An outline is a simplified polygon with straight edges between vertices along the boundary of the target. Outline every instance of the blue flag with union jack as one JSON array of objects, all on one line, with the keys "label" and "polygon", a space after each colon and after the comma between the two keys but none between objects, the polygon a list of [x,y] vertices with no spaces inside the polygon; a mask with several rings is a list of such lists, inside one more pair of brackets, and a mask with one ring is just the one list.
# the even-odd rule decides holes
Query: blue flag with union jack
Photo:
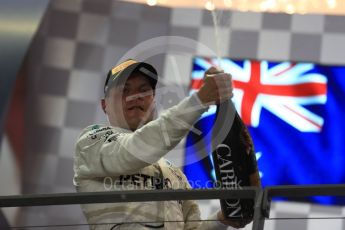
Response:
[{"label": "blue flag with union jack", "polygon": [[[338,184],[345,183],[345,84],[345,67],[319,65],[311,63],[277,62],[247,60],[237,61],[226,58],[219,60],[210,58],[195,57],[193,63],[193,69],[190,89],[191,93],[199,89],[202,84],[204,72],[212,66],[219,66],[226,72],[230,73],[233,79],[234,95],[232,99],[239,114],[249,130],[254,142],[260,174],[263,186],[272,185]],[[186,140],[184,171],[190,181],[198,181],[199,187],[213,187],[206,181],[214,180],[214,169],[211,157],[210,136],[216,108],[214,105],[205,113],[195,126],[202,134],[189,133]],[[345,200],[341,198],[327,197],[313,197],[312,201],[323,203],[332,203],[345,204]],[[203,143],[203,147],[195,145],[196,142]]]}]

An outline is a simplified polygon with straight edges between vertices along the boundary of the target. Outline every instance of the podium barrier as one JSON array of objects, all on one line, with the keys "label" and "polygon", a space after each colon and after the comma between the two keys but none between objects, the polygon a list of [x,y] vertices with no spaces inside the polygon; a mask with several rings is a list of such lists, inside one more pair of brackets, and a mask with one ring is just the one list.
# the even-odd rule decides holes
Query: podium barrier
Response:
[{"label": "podium barrier", "polygon": [[0,196],[0,208],[13,207],[41,206],[62,205],[89,204],[96,203],[109,203],[132,202],[158,201],[179,200],[196,200],[219,199],[254,199],[255,203],[252,230],[264,230],[265,219],[269,217],[270,207],[271,201],[273,197],[295,197],[318,196],[345,196],[345,184],[338,184],[336,185],[319,185],[297,186],[278,186],[266,187],[264,190],[256,187],[246,187],[236,190],[214,189],[182,190],[143,190],[121,191],[73,193],[45,194],[26,195],[4,196]]}]

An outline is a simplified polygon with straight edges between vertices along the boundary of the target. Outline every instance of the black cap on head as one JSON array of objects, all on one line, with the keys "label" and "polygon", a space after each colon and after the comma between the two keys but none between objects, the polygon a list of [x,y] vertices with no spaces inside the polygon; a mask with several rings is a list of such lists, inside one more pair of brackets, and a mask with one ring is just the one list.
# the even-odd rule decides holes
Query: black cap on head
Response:
[{"label": "black cap on head", "polygon": [[157,83],[158,77],[156,69],[151,65],[147,63],[143,62],[138,62],[134,60],[130,59],[129,59],[112,68],[108,73],[104,87],[104,91],[105,95],[106,95],[110,88],[115,85],[122,82],[125,82],[128,77],[134,72],[138,72],[142,74],[147,77],[150,82],[153,89],[155,89]]}]

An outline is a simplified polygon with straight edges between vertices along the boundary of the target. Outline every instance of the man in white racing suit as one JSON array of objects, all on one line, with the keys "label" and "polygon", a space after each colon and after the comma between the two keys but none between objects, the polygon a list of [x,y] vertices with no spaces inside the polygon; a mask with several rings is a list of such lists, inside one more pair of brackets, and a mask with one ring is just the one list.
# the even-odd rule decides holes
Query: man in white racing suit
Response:
[{"label": "man in white racing suit", "polygon": [[[91,125],[83,130],[76,144],[74,168],[74,184],[78,192],[90,192],[122,190],[163,189],[191,189],[190,185],[181,170],[175,167],[163,157],[181,141],[189,131],[192,126],[208,108],[209,105],[219,103],[232,97],[232,84],[230,75],[219,71],[212,66],[206,73],[203,84],[199,91],[184,99],[178,104],[167,110],[155,119],[155,89],[157,81],[157,71],[149,64],[132,60],[127,60],[110,70],[104,88],[105,97],[101,102],[102,107],[108,118],[110,125]],[[223,229],[244,227],[246,223],[237,222],[224,220],[221,210],[207,218],[213,221],[201,221],[199,207],[193,200],[180,201],[144,202],[93,204],[81,205],[91,229],[140,229],[165,229],[169,230],[196,229]]]}]

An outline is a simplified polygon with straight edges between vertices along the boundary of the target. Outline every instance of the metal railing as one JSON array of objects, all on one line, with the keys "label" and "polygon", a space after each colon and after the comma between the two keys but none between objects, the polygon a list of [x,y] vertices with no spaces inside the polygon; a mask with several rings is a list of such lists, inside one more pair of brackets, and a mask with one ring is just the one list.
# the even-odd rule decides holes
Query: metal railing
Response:
[{"label": "metal railing", "polygon": [[0,196],[0,208],[11,207],[38,206],[63,205],[105,203],[138,202],[153,201],[184,200],[226,199],[255,199],[254,213],[252,230],[264,230],[265,218],[269,218],[270,207],[271,201],[273,197],[295,197],[318,196],[345,196],[345,184],[337,185],[321,185],[299,186],[281,186],[267,187],[263,190],[256,187],[247,187],[237,190],[211,189],[195,190],[140,190],[124,191],[71,193],[49,194],[26,195],[6,196]]},{"label": "metal railing", "polygon": [[335,184],[333,185],[319,185],[297,186],[293,185],[285,186],[278,186],[266,187],[264,191],[262,202],[262,207],[263,215],[267,218],[269,218],[270,204],[273,197],[291,197],[296,198],[300,197],[319,196],[345,196],[345,184]]}]

